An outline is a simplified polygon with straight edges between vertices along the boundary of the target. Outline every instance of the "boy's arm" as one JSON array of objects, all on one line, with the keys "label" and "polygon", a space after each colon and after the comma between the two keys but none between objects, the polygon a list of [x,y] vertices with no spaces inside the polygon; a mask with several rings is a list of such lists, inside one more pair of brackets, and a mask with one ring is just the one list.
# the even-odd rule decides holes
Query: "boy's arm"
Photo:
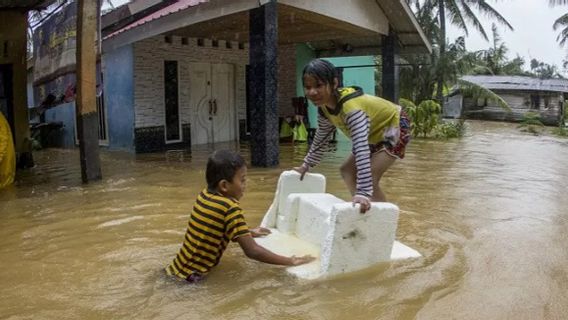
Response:
[{"label": "boy's arm", "polygon": [[237,241],[241,247],[247,257],[261,262],[278,265],[295,266],[307,263],[316,259],[311,256],[307,255],[302,257],[290,256],[292,257],[287,257],[276,254],[261,246],[257,244],[250,234],[237,237]]}]

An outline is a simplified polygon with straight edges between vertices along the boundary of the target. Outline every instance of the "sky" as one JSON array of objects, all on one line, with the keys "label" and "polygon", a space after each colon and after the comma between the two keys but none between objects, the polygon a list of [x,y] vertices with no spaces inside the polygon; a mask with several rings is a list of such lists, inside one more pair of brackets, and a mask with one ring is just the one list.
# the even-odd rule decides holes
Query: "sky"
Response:
[{"label": "sky", "polygon": [[[555,20],[568,11],[568,5],[552,7],[548,5],[549,0],[489,0],[488,3],[506,18],[515,30],[508,31],[505,26],[498,25],[499,35],[509,50],[508,57],[512,59],[519,55],[525,59],[524,68],[528,70],[532,58],[554,65],[567,77],[568,73],[562,69],[562,64],[568,53],[568,46],[561,48],[556,40],[560,30],[554,31],[552,27]],[[466,48],[471,51],[489,48],[493,43],[487,41],[473,29],[469,28],[469,35],[466,39]],[[480,13],[479,17],[491,41],[491,29],[492,21]],[[453,40],[464,33],[451,26],[448,30],[448,38]]]}]

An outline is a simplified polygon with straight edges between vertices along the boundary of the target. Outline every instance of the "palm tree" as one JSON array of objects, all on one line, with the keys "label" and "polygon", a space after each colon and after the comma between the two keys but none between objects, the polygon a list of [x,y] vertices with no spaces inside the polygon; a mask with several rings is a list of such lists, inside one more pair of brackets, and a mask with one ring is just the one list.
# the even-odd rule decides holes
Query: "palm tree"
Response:
[{"label": "palm tree", "polygon": [[[468,35],[469,33],[468,25],[472,26],[488,41],[488,37],[474,10],[489,17],[506,26],[508,29],[513,30],[513,28],[505,18],[484,0],[423,0],[423,2],[437,8],[437,14],[439,23],[440,31],[438,43],[439,47],[439,68],[437,76],[437,98],[440,103],[443,103],[444,69],[450,66],[453,62],[448,60],[446,41],[446,18],[449,18],[450,23],[456,26]],[[568,1],[568,0],[553,0],[556,1]]]},{"label": "palm tree", "polygon": [[[568,40],[568,12],[567,12],[554,21],[553,27],[554,31],[555,31],[560,28],[562,29],[560,33],[557,38],[558,43],[559,42],[560,46],[564,46],[565,45],[567,40]],[[568,0],[549,0],[549,5],[552,6],[563,5],[568,4]]]}]

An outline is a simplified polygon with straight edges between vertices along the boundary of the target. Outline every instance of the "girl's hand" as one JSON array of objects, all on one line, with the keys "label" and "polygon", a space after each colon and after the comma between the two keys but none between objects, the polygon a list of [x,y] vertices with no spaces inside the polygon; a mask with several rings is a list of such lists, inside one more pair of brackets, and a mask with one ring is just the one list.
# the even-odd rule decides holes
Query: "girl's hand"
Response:
[{"label": "girl's hand", "polygon": [[252,237],[257,238],[255,237],[260,237],[265,236],[271,234],[271,232],[269,229],[262,227],[256,227],[258,228],[249,229],[250,232]]},{"label": "girl's hand", "polygon": [[302,181],[304,177],[305,173],[309,171],[309,166],[304,163],[299,167],[294,167],[293,170],[301,174],[300,179]]},{"label": "girl's hand", "polygon": [[360,213],[364,213],[368,211],[370,209],[371,205],[370,199],[362,195],[356,195],[352,197],[353,206],[357,205],[355,204],[360,204]]}]

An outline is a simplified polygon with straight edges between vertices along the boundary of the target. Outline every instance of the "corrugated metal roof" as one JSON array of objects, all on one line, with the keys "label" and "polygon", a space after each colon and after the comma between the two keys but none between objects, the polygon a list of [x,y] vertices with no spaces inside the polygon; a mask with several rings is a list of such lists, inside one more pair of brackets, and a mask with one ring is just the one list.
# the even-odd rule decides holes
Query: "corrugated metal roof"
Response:
[{"label": "corrugated metal roof", "polygon": [[154,12],[114,32],[104,38],[103,40],[110,38],[128,30],[142,25],[165,16],[172,14],[190,7],[200,5],[198,4],[208,2],[208,0],[180,0],[172,4]]},{"label": "corrugated metal roof", "polygon": [[543,79],[520,76],[465,76],[460,79],[478,84],[488,89],[493,90],[499,89],[506,90],[520,90],[543,91],[563,92],[568,93],[568,79]]}]

